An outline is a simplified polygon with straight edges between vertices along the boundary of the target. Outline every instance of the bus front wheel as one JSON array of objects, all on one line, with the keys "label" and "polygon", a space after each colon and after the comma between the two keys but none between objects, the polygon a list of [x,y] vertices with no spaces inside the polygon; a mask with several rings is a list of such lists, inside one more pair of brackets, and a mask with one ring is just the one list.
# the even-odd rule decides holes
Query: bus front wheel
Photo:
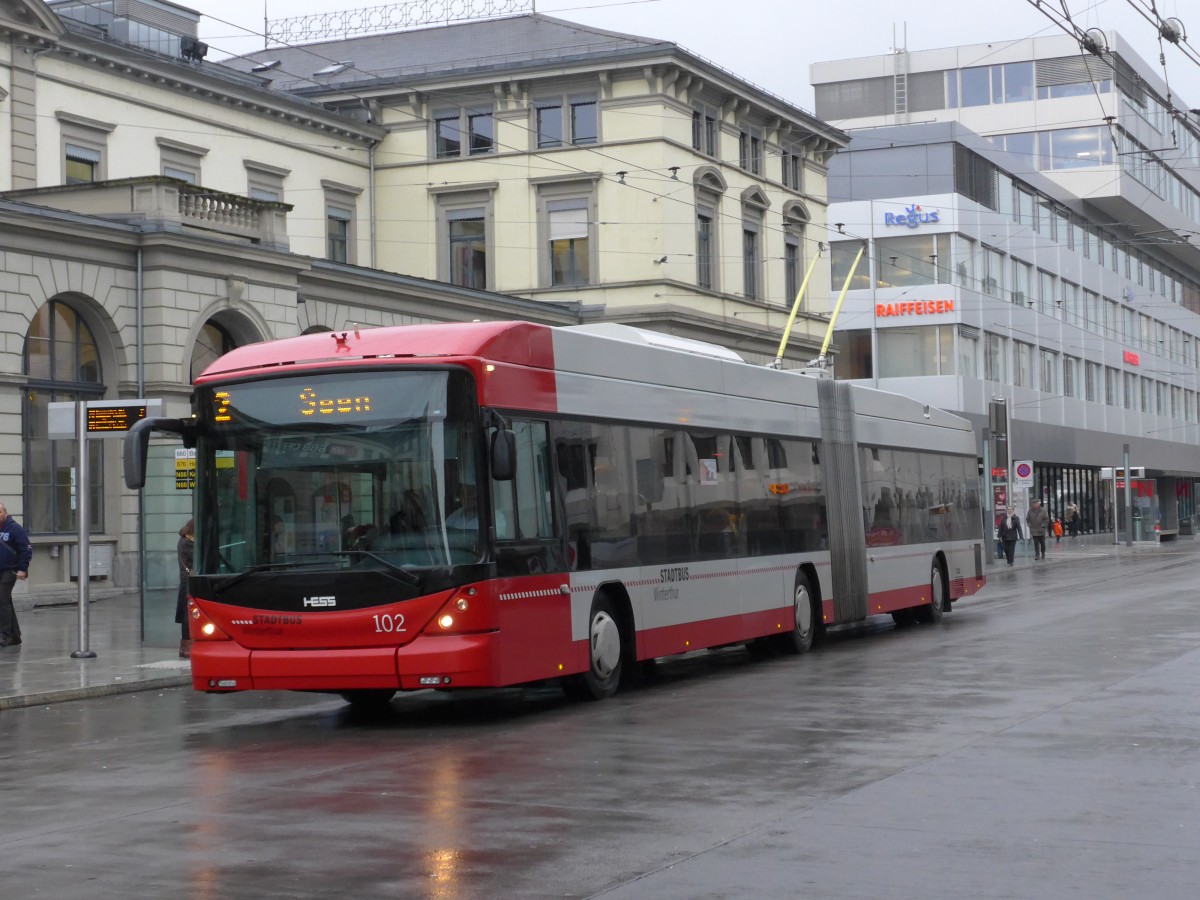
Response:
[{"label": "bus front wheel", "polygon": [[589,651],[589,669],[581,675],[573,676],[564,682],[564,690],[573,700],[601,700],[613,696],[620,684],[625,651],[622,635],[617,615],[610,600],[606,597],[598,597],[593,604],[589,617],[588,639]]}]

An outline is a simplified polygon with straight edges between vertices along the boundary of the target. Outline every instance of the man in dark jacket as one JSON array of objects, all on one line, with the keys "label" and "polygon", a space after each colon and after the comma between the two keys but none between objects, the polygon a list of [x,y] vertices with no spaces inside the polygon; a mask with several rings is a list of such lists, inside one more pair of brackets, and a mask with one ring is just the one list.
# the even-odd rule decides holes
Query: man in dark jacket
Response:
[{"label": "man in dark jacket", "polygon": [[1045,539],[1050,522],[1049,515],[1042,505],[1040,499],[1034,498],[1031,502],[1031,507],[1026,517],[1026,522],[1028,526],[1030,536],[1033,540],[1035,551],[1035,560],[1045,559]]},{"label": "man in dark jacket", "polygon": [[12,600],[12,593],[16,580],[25,580],[32,555],[32,547],[26,532],[16,521],[9,517],[5,506],[0,503],[0,648],[22,643],[21,634]]}]

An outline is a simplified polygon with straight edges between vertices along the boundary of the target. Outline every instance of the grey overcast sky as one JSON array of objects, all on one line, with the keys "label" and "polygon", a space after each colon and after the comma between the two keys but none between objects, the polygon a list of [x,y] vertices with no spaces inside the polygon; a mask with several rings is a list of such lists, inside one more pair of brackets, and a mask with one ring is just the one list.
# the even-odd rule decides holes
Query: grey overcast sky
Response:
[{"label": "grey overcast sky", "polygon": [[[673,42],[811,112],[814,92],[808,82],[808,66],[815,61],[874,55],[891,51],[897,43],[915,51],[963,44],[1011,41],[1031,36],[1061,33],[1061,29],[1026,0],[709,0],[536,0],[537,11],[584,24]],[[334,0],[183,0],[181,4],[201,12],[201,38],[211,45],[210,59],[263,49],[264,20],[391,5],[386,3]],[[1060,9],[1063,1],[1078,26],[1116,30],[1162,75],[1157,29],[1137,11],[1148,9],[1152,0],[1043,0],[1043,5]],[[1200,107],[1200,68],[1177,47],[1164,42],[1167,81],[1185,109]],[[1154,0],[1161,17],[1178,16],[1190,38],[1189,45],[1200,49],[1200,4],[1193,0]],[[458,0],[428,0],[431,8],[461,6]]]}]

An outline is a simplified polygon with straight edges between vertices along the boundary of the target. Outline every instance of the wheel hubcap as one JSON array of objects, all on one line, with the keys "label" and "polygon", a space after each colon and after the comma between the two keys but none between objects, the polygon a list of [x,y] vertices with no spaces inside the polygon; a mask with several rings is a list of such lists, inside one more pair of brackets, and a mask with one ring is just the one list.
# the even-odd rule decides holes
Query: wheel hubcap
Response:
[{"label": "wheel hubcap", "polygon": [[798,588],[795,595],[795,617],[797,634],[805,636],[810,632],[813,622],[812,610],[807,591],[803,588]]},{"label": "wheel hubcap", "polygon": [[942,580],[939,570],[935,568],[932,573],[931,580],[931,598],[932,606],[938,610],[943,610],[944,606],[944,597]]},{"label": "wheel hubcap", "polygon": [[612,674],[620,661],[620,636],[616,622],[606,612],[598,612],[592,620],[590,632],[592,670],[601,678],[606,678]]}]

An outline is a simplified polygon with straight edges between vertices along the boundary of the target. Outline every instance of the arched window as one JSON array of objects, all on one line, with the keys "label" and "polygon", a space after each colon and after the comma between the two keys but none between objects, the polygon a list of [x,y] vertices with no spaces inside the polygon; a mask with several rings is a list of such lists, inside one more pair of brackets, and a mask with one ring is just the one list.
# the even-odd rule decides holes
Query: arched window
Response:
[{"label": "arched window", "polygon": [[231,335],[222,325],[210,320],[202,326],[195,343],[192,354],[189,376],[189,381],[193,382],[211,363],[221,356],[235,348],[237,344]]},{"label": "arched window", "polygon": [[[24,527],[34,533],[79,533],[73,487],[76,482],[77,440],[51,440],[48,435],[48,406],[53,402],[102,400],[105,390],[95,338],[85,322],[71,306],[60,300],[51,300],[36,313],[25,338],[23,370],[28,379],[23,398],[24,470]],[[88,441],[91,531],[100,531],[103,521],[103,440]]]},{"label": "arched window", "polygon": [[720,275],[718,237],[719,232],[720,200],[727,186],[719,171],[713,167],[705,166],[699,168],[694,175],[696,218],[696,236],[697,286],[707,290],[720,290]]}]

